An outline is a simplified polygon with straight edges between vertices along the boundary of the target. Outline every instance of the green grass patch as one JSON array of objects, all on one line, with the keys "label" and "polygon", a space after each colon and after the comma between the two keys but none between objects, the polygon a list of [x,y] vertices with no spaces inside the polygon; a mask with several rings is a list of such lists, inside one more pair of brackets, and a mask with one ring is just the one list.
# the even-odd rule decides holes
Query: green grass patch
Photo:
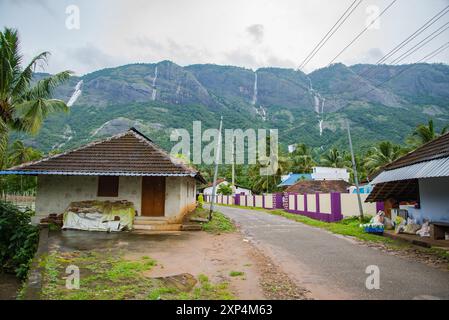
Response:
[{"label": "green grass patch", "polygon": [[[156,265],[156,261],[150,258],[133,261],[125,260],[120,253],[109,251],[97,251],[79,252],[78,251],[67,253],[53,253],[42,258],[39,265],[43,268],[43,281],[42,298],[53,300],[98,300],[141,299],[145,298],[148,292],[149,288],[157,287],[158,283],[153,279],[145,277],[142,273],[151,269]],[[70,289],[66,288],[66,269],[68,265],[77,266],[80,270],[80,289]]]},{"label": "green grass patch", "polygon": [[[43,280],[42,299],[53,300],[122,300],[126,299],[175,300],[191,299],[198,300],[210,300],[233,299],[234,297],[230,291],[228,283],[224,282],[214,284],[204,275],[199,275],[197,284],[190,292],[184,292],[177,288],[165,286],[163,279],[147,277],[144,273],[157,265],[156,261],[146,255],[136,260],[126,260],[120,252],[109,250],[92,250],[84,252],[58,252],[43,256],[39,262],[39,266],[43,268]],[[68,265],[77,266],[80,270],[80,289],[66,289],[66,269]]]},{"label": "green grass patch", "polygon": [[227,217],[221,213],[219,212],[214,212],[212,216],[212,220],[206,223],[203,223],[202,226],[203,230],[207,232],[216,234],[223,233],[230,233],[236,231],[236,228],[232,221]]},{"label": "green grass patch", "polygon": [[245,275],[245,273],[241,271],[232,271],[228,274],[232,277],[236,277]]},{"label": "green grass patch", "polygon": [[389,243],[393,243],[392,239],[377,235],[373,234],[365,233],[360,226],[361,223],[365,223],[369,221],[371,217],[365,217],[363,221],[364,222],[360,222],[359,218],[357,217],[346,218],[338,222],[329,223],[309,218],[305,216],[289,213],[282,210],[274,210],[270,211],[265,211],[271,214],[280,216],[315,227],[321,228],[337,234],[354,237],[361,240],[366,241]]}]

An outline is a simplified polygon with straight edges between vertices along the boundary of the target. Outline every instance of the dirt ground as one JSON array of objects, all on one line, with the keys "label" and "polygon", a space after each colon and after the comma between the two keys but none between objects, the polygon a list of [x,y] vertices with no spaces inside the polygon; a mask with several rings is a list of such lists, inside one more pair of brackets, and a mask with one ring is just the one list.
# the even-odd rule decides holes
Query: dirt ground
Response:
[{"label": "dirt ground", "polygon": [[15,275],[11,274],[6,274],[0,273],[0,300],[14,300],[16,297],[18,289],[19,290],[21,283],[19,279],[17,279]]},{"label": "dirt ground", "polygon": [[[108,249],[118,250],[123,253],[126,260],[138,260],[144,257],[149,257],[157,261],[157,265],[150,270],[145,272],[145,276],[152,277],[163,277],[186,273],[196,276],[204,273],[213,283],[228,282],[231,291],[237,299],[307,299],[307,291],[297,287],[275,264],[258,250],[238,232],[215,235],[201,231],[197,232],[186,232],[154,233],[136,232],[111,234],[99,232],[67,231],[51,232],[49,240],[50,251],[63,252]],[[236,276],[231,276],[230,272],[243,273]]]}]

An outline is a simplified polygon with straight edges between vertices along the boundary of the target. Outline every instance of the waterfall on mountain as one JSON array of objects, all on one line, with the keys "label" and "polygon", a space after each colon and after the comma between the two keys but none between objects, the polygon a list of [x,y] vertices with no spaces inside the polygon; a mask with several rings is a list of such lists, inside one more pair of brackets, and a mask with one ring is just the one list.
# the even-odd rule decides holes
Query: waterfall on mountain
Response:
[{"label": "waterfall on mountain", "polygon": [[152,94],[152,100],[155,101],[156,99],[157,90],[156,88],[156,84],[158,73],[158,68],[156,65],[155,70],[155,71],[152,84],[152,89],[153,87]]},{"label": "waterfall on mountain", "polygon": [[253,73],[255,74],[254,81],[254,87],[253,92],[252,105],[256,105],[257,101],[258,89],[258,79],[257,72]]},{"label": "waterfall on mountain", "polygon": [[81,89],[83,84],[83,80],[80,80],[76,85],[73,93],[69,100],[68,99],[67,106],[69,107],[73,106],[75,102],[76,102],[80,95],[81,95],[82,91]]}]

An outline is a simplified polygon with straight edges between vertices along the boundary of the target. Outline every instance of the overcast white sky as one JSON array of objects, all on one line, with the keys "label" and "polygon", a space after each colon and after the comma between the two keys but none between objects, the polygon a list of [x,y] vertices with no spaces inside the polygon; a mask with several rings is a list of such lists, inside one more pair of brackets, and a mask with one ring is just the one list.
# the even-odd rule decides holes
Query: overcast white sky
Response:
[{"label": "overcast white sky", "polygon": [[[0,0],[0,27],[16,27],[20,33],[23,52],[27,60],[39,52],[47,50],[53,53],[46,71],[53,72],[69,69],[82,74],[102,68],[137,62],[157,62],[163,60],[170,60],[181,65],[200,63],[228,64],[255,69],[259,67],[271,66],[296,68],[345,10],[354,0],[125,0]],[[336,61],[350,65],[357,63],[373,63],[411,34],[439,11],[449,4],[449,0],[400,0],[380,19],[380,28],[370,30]],[[364,28],[372,8],[384,9],[392,0],[365,0],[343,26],[309,64],[306,71],[326,66],[338,52]],[[410,58],[407,62],[417,61],[449,40],[449,29]],[[80,30],[66,28],[66,7],[74,4],[80,9]],[[449,21],[449,13],[419,38],[421,39],[445,23]],[[449,49],[431,61],[449,63]]]}]

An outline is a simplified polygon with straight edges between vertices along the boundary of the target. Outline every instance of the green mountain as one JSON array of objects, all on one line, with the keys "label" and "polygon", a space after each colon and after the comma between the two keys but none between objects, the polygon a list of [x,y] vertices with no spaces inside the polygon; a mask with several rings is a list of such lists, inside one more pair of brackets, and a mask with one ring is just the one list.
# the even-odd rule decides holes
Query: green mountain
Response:
[{"label": "green mountain", "polygon": [[[441,64],[420,64],[412,66],[366,65],[347,66],[340,64],[317,70],[307,75],[299,71],[277,68],[262,68],[255,71],[239,67],[208,64],[183,67],[169,61],[164,61],[154,64],[134,64],[100,70],[80,77],[73,77],[56,91],[56,97],[73,102],[70,113],[55,115],[47,119],[40,133],[36,137],[21,136],[27,143],[45,151],[54,149],[63,150],[75,147],[90,141],[122,131],[134,126],[168,149],[173,143],[168,139],[173,128],[185,128],[191,131],[193,121],[200,120],[204,129],[218,126],[219,116],[224,115],[224,128],[279,128],[281,143],[285,146],[300,142],[325,150],[331,146],[346,148],[345,120],[349,118],[357,150],[367,148],[374,142],[386,139],[401,143],[417,124],[426,123],[431,117],[439,128],[449,123],[449,66]],[[392,76],[397,76],[390,81],[378,87]],[[35,74],[36,80],[45,74]]]}]

